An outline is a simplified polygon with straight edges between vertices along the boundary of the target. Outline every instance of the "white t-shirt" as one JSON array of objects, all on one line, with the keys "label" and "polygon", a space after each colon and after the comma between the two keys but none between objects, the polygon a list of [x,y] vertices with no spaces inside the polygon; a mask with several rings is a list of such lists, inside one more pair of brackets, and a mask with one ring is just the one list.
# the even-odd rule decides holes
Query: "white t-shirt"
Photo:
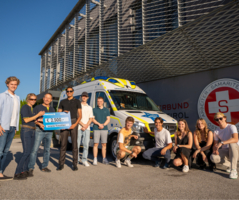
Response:
[{"label": "white t-shirt", "polygon": [[[82,117],[81,122],[84,122],[82,123],[87,124],[90,118],[93,118],[93,111],[92,107],[87,104],[88,105],[85,105],[81,104],[82,108]],[[78,130],[81,130],[82,127],[79,123]],[[88,126],[87,130],[90,130],[90,126]]]},{"label": "white t-shirt", "polygon": [[[226,128],[222,129],[220,129],[220,127],[214,131],[214,140],[218,141],[220,139],[221,141],[225,141],[231,138],[232,138],[232,134],[235,133],[237,133],[238,135],[238,133],[237,129],[235,125],[227,124]],[[223,145],[222,148],[229,148],[229,147],[228,143],[227,145]],[[237,143],[239,146],[239,141]]]},{"label": "white t-shirt", "polygon": [[14,95],[10,94],[13,99],[13,107],[11,119],[10,126],[16,127],[17,125],[17,117],[19,108],[17,107],[19,107],[18,103],[18,99],[17,99],[16,95]]},{"label": "white t-shirt", "polygon": [[167,146],[168,144],[172,143],[172,138],[171,140],[170,132],[166,129],[164,128],[159,132],[158,133],[156,128],[154,129],[155,139],[155,144],[156,148],[163,148]]}]

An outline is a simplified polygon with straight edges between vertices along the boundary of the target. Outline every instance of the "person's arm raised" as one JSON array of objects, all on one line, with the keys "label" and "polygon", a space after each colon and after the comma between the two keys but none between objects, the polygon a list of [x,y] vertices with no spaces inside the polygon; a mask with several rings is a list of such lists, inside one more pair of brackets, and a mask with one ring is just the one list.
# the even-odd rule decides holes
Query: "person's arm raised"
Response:
[{"label": "person's arm raised", "polygon": [[40,111],[39,113],[32,117],[23,118],[24,122],[27,123],[35,120],[39,117],[43,116],[45,113],[45,111]]}]

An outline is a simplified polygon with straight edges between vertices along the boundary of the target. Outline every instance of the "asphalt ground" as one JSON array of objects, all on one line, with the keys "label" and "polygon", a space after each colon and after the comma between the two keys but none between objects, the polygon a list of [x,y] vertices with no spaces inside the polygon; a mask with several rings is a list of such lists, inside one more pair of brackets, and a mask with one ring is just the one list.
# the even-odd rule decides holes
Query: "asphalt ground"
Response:
[{"label": "asphalt ground", "polygon": [[[89,152],[89,162],[91,166],[87,168],[80,164],[78,165],[79,171],[72,171],[72,152],[67,152],[65,168],[61,171],[57,171],[59,152],[59,148],[52,148],[49,167],[52,171],[51,173],[41,172],[40,170],[42,159],[42,147],[39,148],[38,155],[38,159],[35,168],[33,177],[23,181],[17,181],[15,180],[0,182],[0,199],[239,199],[239,179],[235,180],[229,179],[229,174],[225,172],[226,167],[218,164],[216,172],[203,171],[195,168],[190,169],[189,173],[184,173],[179,169],[172,167],[168,169],[154,168],[153,163],[142,158],[142,157],[132,160],[133,168],[129,168],[123,165],[121,169],[115,168],[115,162],[109,157],[110,165],[103,165],[101,162],[101,154],[99,155],[98,166],[92,166],[92,148]],[[7,160],[7,167],[4,174],[9,176],[13,176],[22,151],[22,147],[20,139],[14,139]]]}]

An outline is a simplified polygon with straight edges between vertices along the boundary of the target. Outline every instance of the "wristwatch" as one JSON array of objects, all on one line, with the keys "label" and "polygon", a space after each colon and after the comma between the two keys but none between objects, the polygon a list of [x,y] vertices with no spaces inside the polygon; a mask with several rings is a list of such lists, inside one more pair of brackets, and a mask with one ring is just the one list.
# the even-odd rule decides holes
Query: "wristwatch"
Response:
[{"label": "wristwatch", "polygon": [[224,145],[224,142],[223,141],[219,142],[223,145]]},{"label": "wristwatch", "polygon": [[177,144],[177,147],[179,147],[179,144]]}]

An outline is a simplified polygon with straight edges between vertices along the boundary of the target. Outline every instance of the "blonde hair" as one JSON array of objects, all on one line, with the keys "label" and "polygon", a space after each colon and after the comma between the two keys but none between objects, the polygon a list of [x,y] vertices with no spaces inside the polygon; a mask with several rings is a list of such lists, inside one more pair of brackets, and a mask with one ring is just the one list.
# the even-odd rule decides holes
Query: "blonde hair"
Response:
[{"label": "blonde hair", "polygon": [[5,82],[7,86],[11,81],[17,81],[17,85],[21,84],[20,83],[20,80],[14,76],[10,76],[12,77],[8,77]]},{"label": "blonde hair", "polygon": [[38,97],[33,93],[29,93],[26,98],[26,101],[29,101],[30,97],[33,96]]},{"label": "blonde hair", "polygon": [[[190,132],[190,129],[189,129],[187,121],[184,119],[179,119],[178,124],[180,121],[185,123],[185,129],[186,134],[187,136],[188,132]],[[177,136],[181,136],[182,132],[181,131],[178,126],[177,129]]]},{"label": "blonde hair", "polygon": [[[206,122],[203,118],[199,118],[196,123],[196,130],[195,130],[197,138],[198,138],[199,143],[202,141],[201,136],[201,132],[199,131],[203,131],[204,136],[206,143],[208,139],[208,134],[210,130],[209,130]],[[199,129],[198,126],[198,122],[201,121],[202,121],[205,127],[203,130]]]},{"label": "blonde hair", "polygon": [[215,120],[217,116],[222,116],[223,118],[227,118],[226,117],[223,113],[219,112],[217,112],[214,116],[214,118]]}]

